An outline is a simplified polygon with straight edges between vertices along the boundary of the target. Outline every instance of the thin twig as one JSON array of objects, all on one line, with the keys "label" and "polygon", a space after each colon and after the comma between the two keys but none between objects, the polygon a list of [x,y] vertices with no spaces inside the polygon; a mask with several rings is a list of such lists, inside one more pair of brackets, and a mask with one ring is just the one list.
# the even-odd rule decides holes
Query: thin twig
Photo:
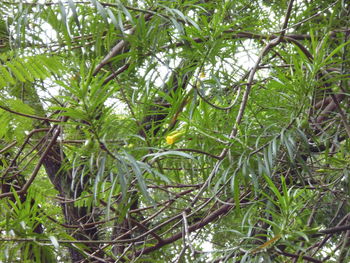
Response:
[{"label": "thin twig", "polygon": [[[20,190],[16,192],[19,195],[25,194],[29,187],[32,183],[37,175],[44,161],[47,156],[46,156],[56,142],[57,139],[60,134],[61,130],[59,126],[57,125],[53,128],[53,132],[55,130],[54,134],[53,134],[51,142],[47,145],[46,149],[42,153],[40,158],[28,180]],[[9,196],[13,196],[15,194],[12,192],[7,192],[9,193],[4,193],[0,194],[0,198],[9,197]],[[65,122],[68,118],[68,117],[64,116],[60,122]]]}]

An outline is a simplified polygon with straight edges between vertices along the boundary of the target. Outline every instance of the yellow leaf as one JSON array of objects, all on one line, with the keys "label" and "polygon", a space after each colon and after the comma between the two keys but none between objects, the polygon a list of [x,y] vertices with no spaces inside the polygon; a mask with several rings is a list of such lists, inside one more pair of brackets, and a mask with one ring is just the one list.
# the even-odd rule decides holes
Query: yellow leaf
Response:
[{"label": "yellow leaf", "polygon": [[277,235],[273,238],[269,240],[263,244],[256,248],[252,251],[252,254],[254,254],[264,249],[270,245],[276,242],[281,238],[281,234],[279,234]]}]

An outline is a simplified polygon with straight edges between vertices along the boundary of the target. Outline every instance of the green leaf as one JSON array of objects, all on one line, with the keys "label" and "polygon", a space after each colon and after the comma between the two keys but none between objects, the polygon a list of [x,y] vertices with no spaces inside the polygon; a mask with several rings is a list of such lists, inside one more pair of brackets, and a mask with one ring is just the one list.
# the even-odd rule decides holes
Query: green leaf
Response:
[{"label": "green leaf", "polygon": [[272,181],[267,175],[263,174],[263,176],[265,180],[268,184],[269,185],[269,189],[274,193],[278,200],[280,205],[281,205],[282,209],[287,209],[287,205],[284,198],[281,194],[277,187],[275,185]]},{"label": "green leaf", "polygon": [[324,60],[324,63],[326,63],[336,54],[343,48],[350,43],[350,40],[348,41],[344,43],[343,43],[335,48]]},{"label": "green leaf", "polygon": [[0,68],[0,74],[2,75],[5,85],[4,83],[3,87],[6,86],[6,82],[7,82],[13,85],[14,83],[15,85],[15,81],[7,70],[6,67],[5,67],[1,65]]},{"label": "green leaf", "polygon": [[99,1],[94,0],[90,0],[90,1],[96,8],[98,12],[105,21],[107,22],[107,13],[103,6],[99,3]]},{"label": "green leaf", "polygon": [[19,81],[24,82],[26,81],[25,77],[22,74],[12,63],[7,62],[6,64],[9,69],[10,67],[10,69],[15,76],[16,77],[17,77]]},{"label": "green leaf", "polygon": [[129,163],[131,166],[136,177],[141,191],[144,196],[150,203],[154,203],[154,201],[149,194],[148,191],[143,175],[143,173],[138,163],[134,157],[129,154],[125,152],[124,153],[126,157],[129,161]]},{"label": "green leaf", "polygon": [[49,238],[51,241],[51,242],[56,249],[59,249],[59,244],[57,238],[54,236],[50,235]]},{"label": "green leaf", "polygon": [[158,159],[163,156],[169,157],[172,156],[178,156],[189,159],[195,160],[195,158],[191,155],[184,152],[178,151],[163,151],[165,152],[154,153],[145,155],[144,157],[154,157],[151,160],[151,162],[153,162],[157,159]]},{"label": "green leaf", "polygon": [[240,182],[240,178],[241,178],[238,173],[234,173],[231,180],[231,187],[233,194],[235,204],[235,208],[239,214],[240,212]]},{"label": "green leaf", "polygon": [[80,30],[80,23],[78,17],[77,10],[76,12],[76,7],[73,1],[72,0],[68,0],[68,4],[72,11],[73,16],[74,20]]}]

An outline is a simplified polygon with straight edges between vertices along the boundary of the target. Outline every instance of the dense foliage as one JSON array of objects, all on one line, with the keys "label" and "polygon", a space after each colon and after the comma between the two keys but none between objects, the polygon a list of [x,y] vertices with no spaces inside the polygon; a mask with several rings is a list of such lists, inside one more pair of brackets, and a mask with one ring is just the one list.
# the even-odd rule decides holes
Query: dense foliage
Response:
[{"label": "dense foliage", "polygon": [[343,0],[151,0],[29,1],[6,0],[0,4],[0,160],[1,167],[0,218],[0,262],[349,262],[350,229],[349,176],[350,126],[349,122],[350,66],[349,54],[350,32],[350,2]]}]

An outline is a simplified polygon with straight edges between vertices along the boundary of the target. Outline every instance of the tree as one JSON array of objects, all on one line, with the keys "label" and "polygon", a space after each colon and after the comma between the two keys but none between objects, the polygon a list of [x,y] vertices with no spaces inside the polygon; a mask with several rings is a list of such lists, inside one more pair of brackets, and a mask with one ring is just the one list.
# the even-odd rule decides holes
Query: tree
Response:
[{"label": "tree", "polygon": [[299,262],[348,262],[350,241],[349,192],[349,57],[348,53],[350,6],[346,1],[284,1],[250,0],[116,1],[11,1],[2,1],[0,27],[0,108],[1,180],[0,261],[7,262]]}]

